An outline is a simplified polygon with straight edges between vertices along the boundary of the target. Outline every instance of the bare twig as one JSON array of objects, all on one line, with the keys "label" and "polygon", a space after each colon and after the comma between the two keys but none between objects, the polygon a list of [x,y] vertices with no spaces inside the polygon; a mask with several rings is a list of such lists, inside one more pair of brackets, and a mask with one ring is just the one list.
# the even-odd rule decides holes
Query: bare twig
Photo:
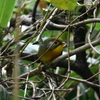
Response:
[{"label": "bare twig", "polygon": [[100,54],[99,51],[96,50],[91,43],[90,38],[90,33],[88,36],[88,41],[91,47],[96,53]]},{"label": "bare twig", "polygon": [[[72,27],[82,24],[87,24],[96,22],[100,22],[100,18],[95,18],[91,19],[88,19],[78,22],[71,24],[70,23],[70,27]],[[63,29],[67,27],[69,25],[62,25],[56,24],[52,22],[50,22],[50,25],[58,28]]]}]

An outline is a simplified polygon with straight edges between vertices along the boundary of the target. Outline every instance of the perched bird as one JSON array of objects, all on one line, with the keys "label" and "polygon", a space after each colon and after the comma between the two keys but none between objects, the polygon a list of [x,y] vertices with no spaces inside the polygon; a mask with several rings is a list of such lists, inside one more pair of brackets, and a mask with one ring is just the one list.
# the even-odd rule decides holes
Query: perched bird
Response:
[{"label": "perched bird", "polygon": [[51,62],[52,60],[56,58],[62,54],[63,46],[65,43],[66,42],[63,42],[59,39],[55,40],[57,39],[54,37],[47,39],[41,43],[39,48],[38,55],[39,56],[41,61],[45,64],[47,64]]}]

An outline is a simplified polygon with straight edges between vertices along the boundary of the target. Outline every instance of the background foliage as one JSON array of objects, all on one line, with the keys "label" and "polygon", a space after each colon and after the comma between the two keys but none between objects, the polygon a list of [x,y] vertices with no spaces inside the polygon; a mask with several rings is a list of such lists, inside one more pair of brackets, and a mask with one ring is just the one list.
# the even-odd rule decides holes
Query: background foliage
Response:
[{"label": "background foliage", "polygon": [[[10,2],[7,0],[1,0],[0,3],[0,43],[0,83],[0,100],[58,100],[99,100],[100,94],[99,87],[100,89],[99,81],[100,75],[100,56],[99,58],[100,52],[100,1],[98,0],[92,2],[92,0],[78,0],[77,7],[72,10],[69,6],[69,10],[61,10],[46,2],[47,1],[33,0],[10,0]],[[41,65],[41,70],[38,69],[40,62],[37,55],[39,44],[44,40],[51,37],[60,38],[67,43],[63,51],[63,53],[59,58],[53,60],[52,66],[48,67]],[[74,1],[76,0],[72,0],[72,2]],[[76,2],[75,5],[76,7]]]}]

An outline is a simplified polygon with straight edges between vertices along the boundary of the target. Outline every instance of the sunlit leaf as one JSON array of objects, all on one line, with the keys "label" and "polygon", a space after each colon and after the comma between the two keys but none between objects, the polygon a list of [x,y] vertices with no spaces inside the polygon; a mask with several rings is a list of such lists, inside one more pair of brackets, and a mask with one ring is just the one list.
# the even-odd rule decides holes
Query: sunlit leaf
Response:
[{"label": "sunlit leaf", "polygon": [[49,2],[55,6],[56,7],[63,10],[70,10],[70,11],[75,9],[77,5],[77,4],[76,0],[44,0],[48,2]]}]

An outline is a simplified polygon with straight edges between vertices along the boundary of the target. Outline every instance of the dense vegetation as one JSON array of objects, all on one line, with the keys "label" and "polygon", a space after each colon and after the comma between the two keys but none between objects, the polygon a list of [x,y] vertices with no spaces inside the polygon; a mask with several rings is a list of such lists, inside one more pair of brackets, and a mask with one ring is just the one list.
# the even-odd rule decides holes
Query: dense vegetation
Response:
[{"label": "dense vegetation", "polygon": [[[79,5],[72,11],[68,10],[61,10],[51,5],[45,1],[35,0],[9,0],[0,1],[0,8],[2,13],[0,13],[0,81],[0,100],[99,100],[100,94],[100,87],[99,83],[100,73],[100,0],[95,0],[93,3],[92,0],[78,0]],[[63,39],[61,40],[68,44],[64,47],[63,53],[64,52],[61,56],[53,60],[50,65],[43,65],[45,64],[40,65],[40,60],[37,54],[39,45],[44,39],[54,37]],[[39,70],[38,65],[40,68]]]}]

